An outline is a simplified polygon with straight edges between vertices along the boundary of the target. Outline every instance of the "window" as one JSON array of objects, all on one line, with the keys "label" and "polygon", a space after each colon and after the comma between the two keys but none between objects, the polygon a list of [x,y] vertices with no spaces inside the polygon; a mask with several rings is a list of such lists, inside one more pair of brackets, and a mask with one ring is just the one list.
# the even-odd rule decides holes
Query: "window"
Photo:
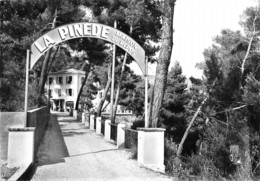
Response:
[{"label": "window", "polygon": [[58,96],[61,97],[61,89],[58,89]]},{"label": "window", "polygon": [[66,83],[68,84],[72,84],[72,76],[67,76],[66,79]]},{"label": "window", "polygon": [[69,96],[73,96],[73,89],[66,89],[66,95]]},{"label": "window", "polygon": [[49,77],[49,84],[50,86],[53,82],[53,77]]},{"label": "window", "polygon": [[63,82],[63,77],[56,77],[56,83],[58,84],[62,84]]}]

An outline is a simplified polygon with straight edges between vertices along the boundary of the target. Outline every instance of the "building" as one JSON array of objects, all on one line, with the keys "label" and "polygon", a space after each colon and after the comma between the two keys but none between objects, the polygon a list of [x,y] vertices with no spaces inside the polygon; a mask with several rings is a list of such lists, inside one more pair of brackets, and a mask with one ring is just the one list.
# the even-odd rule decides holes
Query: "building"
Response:
[{"label": "building", "polygon": [[68,69],[60,71],[49,73],[45,87],[48,92],[49,92],[51,104],[51,108],[52,110],[61,111],[69,110],[71,108],[75,108],[77,97],[82,84],[82,82],[85,76],[85,72],[83,71],[78,70],[74,69]]},{"label": "building", "polygon": [[[85,72],[75,69],[68,69],[60,71],[49,73],[45,87],[48,93],[49,92],[51,107],[52,110],[59,111],[68,111],[71,109],[75,109],[78,94],[80,89],[82,85],[83,80],[85,76]],[[92,111],[97,111],[97,109],[104,93],[104,89],[100,89],[95,97],[96,98],[91,101],[93,105]],[[119,105],[118,104],[117,114],[132,114],[132,110],[125,110],[123,106]],[[103,112],[107,114],[110,113],[110,104],[106,100],[103,106]],[[99,88],[100,84],[97,82],[93,84]]]}]

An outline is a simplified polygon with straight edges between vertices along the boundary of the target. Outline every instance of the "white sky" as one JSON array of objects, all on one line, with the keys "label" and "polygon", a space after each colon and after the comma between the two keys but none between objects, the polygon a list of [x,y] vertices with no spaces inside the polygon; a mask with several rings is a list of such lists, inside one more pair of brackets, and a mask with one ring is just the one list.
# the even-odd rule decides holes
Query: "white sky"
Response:
[{"label": "white sky", "polygon": [[196,77],[200,77],[203,73],[196,68],[195,67],[196,63],[204,61],[203,54],[204,49],[208,47],[212,44],[212,38],[220,33],[222,29],[228,28],[232,30],[243,30],[239,24],[240,16],[246,8],[246,7],[255,6],[257,5],[257,0],[177,0],[176,3],[175,10],[174,21],[173,25],[175,30],[174,35],[174,44],[171,65],[176,61],[179,61],[183,69],[183,73],[188,77],[192,75]]},{"label": "white sky", "polygon": [[[173,26],[175,30],[173,35],[174,41],[173,52],[170,66],[172,66],[175,60],[179,61],[182,67],[184,75],[188,77],[192,76],[197,77],[201,77],[202,73],[203,72],[195,68],[196,63],[204,61],[203,54],[204,49],[209,47],[212,43],[212,38],[219,34],[220,34],[221,30],[227,28],[233,30],[243,30],[239,24],[240,16],[247,7],[253,6],[257,6],[257,0],[177,0],[176,2]],[[155,65],[149,67],[149,74],[155,74]],[[140,70],[137,65],[132,67],[136,70]]]}]

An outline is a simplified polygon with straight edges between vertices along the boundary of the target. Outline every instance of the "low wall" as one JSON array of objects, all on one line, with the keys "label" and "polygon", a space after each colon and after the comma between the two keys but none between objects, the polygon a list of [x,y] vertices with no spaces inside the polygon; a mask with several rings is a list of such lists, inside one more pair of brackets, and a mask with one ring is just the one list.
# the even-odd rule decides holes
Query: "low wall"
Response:
[{"label": "low wall", "polygon": [[42,139],[48,123],[50,114],[50,111],[48,107],[43,107],[39,108],[28,111],[27,116],[27,127],[35,127],[35,133],[34,150],[34,154],[35,156],[38,150],[39,145]]},{"label": "low wall", "polygon": [[[136,122],[137,117],[134,114],[130,113],[118,113],[117,112],[116,117],[115,123],[118,124],[124,122],[122,123],[127,123],[128,125],[132,125],[135,120]],[[104,120],[109,119],[110,119],[110,114],[108,113],[102,113],[102,116]]]},{"label": "low wall", "polygon": [[129,129],[125,129],[125,147],[129,149],[136,147],[137,149],[138,141],[138,132],[137,130]]},{"label": "low wall", "polygon": [[26,116],[25,112],[0,112],[0,152],[1,160],[7,160],[8,139],[8,128],[11,127],[23,127],[24,123],[25,118],[26,120]]}]

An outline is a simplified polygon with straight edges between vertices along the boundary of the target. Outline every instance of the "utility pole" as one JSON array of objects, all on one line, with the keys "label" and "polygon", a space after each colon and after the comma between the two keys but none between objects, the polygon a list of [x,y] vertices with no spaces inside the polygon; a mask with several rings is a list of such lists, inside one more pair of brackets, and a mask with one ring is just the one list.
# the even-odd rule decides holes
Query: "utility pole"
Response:
[{"label": "utility pole", "polygon": [[[115,81],[114,83],[115,79],[114,81],[115,77],[115,67],[116,51],[116,46],[117,45],[113,44],[113,53],[112,68],[111,88],[110,103],[110,118],[112,123],[114,123],[114,120],[112,120],[113,116],[113,112],[114,98],[114,87]],[[117,23],[118,22],[114,21],[114,28],[117,28]]]},{"label": "utility pole", "polygon": [[26,73],[25,88],[25,101],[24,110],[26,117],[25,115],[24,127],[28,126],[27,125],[27,119],[28,103],[28,94],[29,78],[29,69],[30,57],[31,51],[29,50],[27,50],[26,59]]},{"label": "utility pole", "polygon": [[145,62],[146,60],[145,65],[145,128],[148,128],[149,127],[148,112],[148,57],[146,57]]}]

